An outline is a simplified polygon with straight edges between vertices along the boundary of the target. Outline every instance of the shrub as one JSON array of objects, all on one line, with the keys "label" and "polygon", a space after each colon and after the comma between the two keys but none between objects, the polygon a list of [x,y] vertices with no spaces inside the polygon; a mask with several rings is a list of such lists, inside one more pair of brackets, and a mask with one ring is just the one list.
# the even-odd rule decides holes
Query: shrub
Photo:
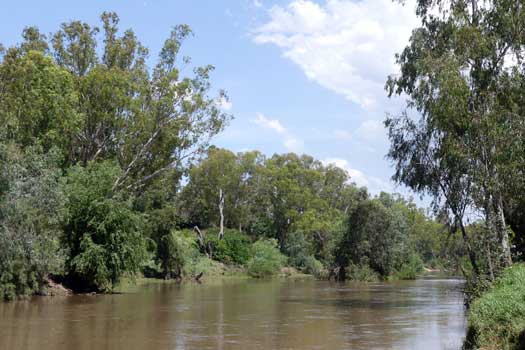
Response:
[{"label": "shrub", "polygon": [[181,231],[174,231],[169,234],[162,237],[160,242],[159,251],[159,257],[161,268],[165,278],[181,278],[186,270],[187,266],[190,265],[198,253],[198,248],[197,250],[195,239],[185,236]]},{"label": "shrub", "polygon": [[235,263],[238,264],[243,265],[247,263],[250,257],[251,241],[248,236],[236,230],[226,229],[223,237],[220,241],[218,238],[218,231],[215,229],[209,229],[206,234],[206,243],[211,245],[213,259],[220,261],[227,264]]},{"label": "shrub", "polygon": [[504,350],[509,349],[523,349],[525,345],[525,264],[519,264],[506,269],[503,273],[490,288],[472,303],[468,315],[469,330],[466,345],[467,349],[477,348],[484,349],[499,349]]},{"label": "shrub", "polygon": [[323,278],[327,276],[327,271],[321,262],[313,257],[314,256],[309,256],[305,258],[305,263],[303,271],[306,273],[311,274],[318,278]]},{"label": "shrub", "polygon": [[417,275],[422,272],[423,268],[423,263],[421,259],[418,254],[414,253],[408,255],[407,259],[401,266],[394,274],[394,279],[405,280],[412,280],[416,279]]},{"label": "shrub", "polygon": [[369,266],[367,265],[360,265],[350,264],[346,269],[346,278],[350,280],[356,281],[369,282],[374,282],[380,280],[380,275]]},{"label": "shrub", "polygon": [[405,247],[408,239],[406,222],[398,206],[387,207],[378,199],[362,201],[351,213],[348,219],[347,226],[335,253],[335,259],[338,266],[346,266],[353,264],[360,266],[367,265],[382,276],[387,277],[394,273],[396,266],[400,265],[406,253]]},{"label": "shrub", "polygon": [[289,262],[291,266],[301,269],[305,269],[308,262],[307,261],[310,256],[309,251],[309,244],[302,232],[293,232],[286,236],[285,249],[285,253],[289,258]]},{"label": "shrub", "polygon": [[184,270],[185,275],[189,276],[194,277],[202,273],[205,276],[218,276],[223,274],[224,270],[224,265],[207,257],[199,253],[191,259],[185,267]]},{"label": "shrub", "polygon": [[60,229],[60,221],[63,203],[63,195],[58,186],[61,173],[57,165],[61,159],[57,151],[53,149],[46,154],[36,147],[22,151],[11,145],[0,144],[0,300],[11,300],[18,296],[34,294],[42,289],[49,274],[61,272],[64,258],[59,245]]},{"label": "shrub", "polygon": [[115,195],[112,190],[113,183],[120,172],[119,167],[109,162],[89,164],[85,169],[79,166],[71,168],[64,184],[64,192],[67,196],[66,205],[66,216],[64,222],[64,243],[69,251],[66,267],[69,279],[77,289],[109,291],[125,275],[132,276],[139,271],[147,258],[146,241],[142,234],[143,221],[141,216],[131,209],[129,203]]},{"label": "shrub", "polygon": [[279,252],[277,240],[273,239],[267,240],[259,240],[253,244],[252,251],[252,256],[248,262],[247,266],[249,274],[254,277],[262,277],[272,275],[279,271],[285,262],[286,258]]}]

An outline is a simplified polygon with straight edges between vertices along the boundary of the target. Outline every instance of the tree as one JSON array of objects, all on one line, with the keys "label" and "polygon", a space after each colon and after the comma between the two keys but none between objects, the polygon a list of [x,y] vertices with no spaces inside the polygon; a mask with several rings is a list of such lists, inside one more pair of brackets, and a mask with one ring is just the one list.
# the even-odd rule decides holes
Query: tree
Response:
[{"label": "tree", "polygon": [[[499,243],[496,262],[499,267],[511,265],[509,234],[505,218],[504,197],[505,189],[523,170],[523,124],[520,103],[523,97],[518,86],[522,86],[524,77],[521,62],[523,55],[523,40],[520,34],[524,19],[520,3],[510,1],[468,2],[458,1],[446,2],[438,1],[417,1],[417,13],[422,21],[422,26],[413,31],[409,44],[397,58],[401,71],[400,75],[390,77],[387,83],[389,94],[406,94],[409,98],[406,106],[419,114],[419,119],[405,113],[399,117],[389,117],[386,122],[392,146],[388,156],[396,166],[395,180],[405,184],[417,191],[429,193],[434,199],[437,206],[444,206],[451,214],[454,222],[461,230],[468,248],[469,239],[465,232],[463,220],[465,211],[470,207],[482,211],[490,236]],[[479,270],[474,252],[469,248],[470,260],[475,270]]]},{"label": "tree", "polygon": [[147,256],[146,251],[146,241],[142,233],[143,221],[141,215],[131,209],[130,201],[111,191],[114,181],[120,174],[121,170],[114,163],[106,162],[90,163],[85,167],[75,166],[70,169],[63,187],[66,195],[66,213],[63,226],[64,233],[63,242],[69,253],[66,262],[66,272],[72,284],[78,289],[109,291],[117,284],[124,275],[132,276],[139,272]]},{"label": "tree", "polygon": [[57,149],[52,149],[47,153],[43,153],[41,148],[37,147],[28,148],[24,151],[12,143],[2,142],[0,146],[0,299],[12,299],[20,295],[30,295],[43,290],[49,274],[56,274],[62,272],[64,257],[64,253],[59,244],[61,235],[60,224],[64,197],[59,188],[60,171],[59,166],[61,159]]},{"label": "tree", "polygon": [[[211,225],[219,227],[218,239],[223,239],[225,223],[230,227],[234,227],[239,219],[235,213],[235,209],[238,204],[244,198],[239,198],[241,193],[241,169],[237,162],[237,158],[235,154],[227,150],[212,148],[207,153],[207,157],[201,162],[197,166],[193,166],[189,171],[189,184],[184,188],[185,206],[188,204],[187,213],[197,225],[208,227]],[[196,217],[200,214],[204,214],[207,217]]]},{"label": "tree", "polygon": [[346,231],[339,246],[336,260],[342,271],[342,277],[344,277],[344,269],[350,264],[361,266],[368,266],[383,276],[388,276],[401,267],[408,247],[408,228],[404,216],[400,214],[398,205],[394,205],[390,208],[386,206],[378,199],[362,201],[350,215]]},{"label": "tree", "polygon": [[25,53],[16,49],[9,49],[0,66],[0,122],[3,126],[6,138],[24,147],[40,144],[47,150],[54,146],[62,150],[65,157],[70,146],[72,138],[79,130],[82,123],[80,116],[76,108],[78,100],[74,85],[74,79],[69,75],[68,71],[57,66],[50,57],[46,56],[43,52],[31,50]]},{"label": "tree", "polygon": [[214,66],[195,67],[191,76],[182,76],[180,69],[181,64],[190,65],[190,58],[179,59],[180,49],[185,39],[192,34],[187,25],[175,26],[160,53],[158,62],[151,73],[145,63],[147,52],[131,30],[126,30],[120,37],[118,31],[118,15],[106,12],[101,15],[104,41],[100,43],[97,36],[100,31],[98,27],[77,21],[62,24],[60,30],[53,34],[49,45],[35,26],[24,29],[22,44],[9,49],[0,64],[0,120],[9,130],[9,137],[26,146],[36,142],[43,142],[45,147],[57,146],[64,152],[66,166],[98,160],[116,160],[123,171],[113,185],[114,190],[144,191],[147,186],[169,172],[178,171],[191,159],[207,148],[211,137],[221,131],[230,117],[221,111],[217,102],[228,98],[222,89],[216,97],[209,96],[211,88],[210,77]]}]

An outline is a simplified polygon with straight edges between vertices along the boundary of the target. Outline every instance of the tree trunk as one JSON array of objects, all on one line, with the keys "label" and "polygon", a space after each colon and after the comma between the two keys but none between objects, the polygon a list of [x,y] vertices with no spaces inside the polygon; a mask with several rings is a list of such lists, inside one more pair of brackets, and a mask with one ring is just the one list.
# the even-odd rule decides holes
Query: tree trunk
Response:
[{"label": "tree trunk", "polygon": [[477,260],[474,252],[470,244],[469,238],[466,232],[466,230],[463,224],[462,220],[458,219],[458,221],[462,235],[463,240],[466,246],[469,257],[469,259],[473,268],[475,274],[478,275],[480,274],[479,268],[477,264]]},{"label": "tree trunk", "polygon": [[495,278],[493,265],[492,260],[492,256],[490,248],[490,240],[487,240],[486,244],[487,262],[488,260],[489,275],[492,282],[494,282]]},{"label": "tree trunk", "polygon": [[194,230],[197,234],[198,242],[199,246],[208,258],[211,258],[211,253],[207,246],[205,245],[204,236],[202,232],[197,225],[196,227],[195,225]]},{"label": "tree trunk", "polygon": [[220,227],[218,236],[219,240],[223,238],[224,234],[224,216],[223,212],[224,206],[224,194],[222,188],[220,188],[219,191],[219,205],[220,223]]},{"label": "tree trunk", "polygon": [[498,195],[495,204],[496,220],[495,224],[502,251],[502,258],[503,266],[508,267],[512,265],[512,260],[511,256],[510,247],[509,236],[503,209],[503,205],[501,195]]}]

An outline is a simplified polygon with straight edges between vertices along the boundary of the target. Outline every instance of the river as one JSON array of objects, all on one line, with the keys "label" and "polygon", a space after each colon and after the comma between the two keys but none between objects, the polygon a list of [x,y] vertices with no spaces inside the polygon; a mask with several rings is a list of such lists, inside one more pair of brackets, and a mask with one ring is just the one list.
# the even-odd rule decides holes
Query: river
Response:
[{"label": "river", "polygon": [[459,349],[466,331],[461,291],[462,281],[457,279],[424,278],[413,281],[367,284],[287,279],[260,280],[244,279],[226,279],[220,282],[147,284],[128,294],[61,297],[36,297],[29,300],[0,304],[0,350],[102,350],[255,349],[335,349],[369,350],[376,349],[420,349],[424,350]]}]

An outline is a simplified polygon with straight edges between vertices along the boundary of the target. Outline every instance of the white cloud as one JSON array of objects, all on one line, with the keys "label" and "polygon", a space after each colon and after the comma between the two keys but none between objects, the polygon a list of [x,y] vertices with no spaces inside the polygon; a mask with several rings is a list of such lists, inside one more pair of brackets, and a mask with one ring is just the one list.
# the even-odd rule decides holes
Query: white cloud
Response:
[{"label": "white cloud", "polygon": [[302,152],[304,148],[304,142],[301,140],[290,136],[285,139],[284,144],[284,145],[289,152],[302,153]]},{"label": "white cloud", "polygon": [[281,48],[285,57],[291,60],[301,68],[308,78],[331,90],[343,95],[349,100],[369,109],[373,109],[386,100],[384,85],[387,75],[396,72],[394,54],[401,51],[406,44],[412,29],[418,24],[414,9],[414,0],[408,0],[404,6],[392,0],[326,0],[324,4],[320,5],[310,0],[293,0],[287,7],[275,6],[268,11],[270,18],[268,22],[254,30],[254,42],[261,44],[273,44]]},{"label": "white cloud", "polygon": [[286,133],[286,129],[282,125],[279,120],[275,119],[270,119],[265,116],[261,113],[257,113],[257,118],[253,121],[258,125],[259,125],[263,127],[271,129],[281,134],[282,134]]},{"label": "white cloud", "polygon": [[262,7],[262,3],[258,0],[253,0],[253,6],[257,7],[258,8]]},{"label": "white cloud", "polygon": [[283,136],[283,144],[287,151],[299,153],[303,152],[304,146],[304,141],[296,137],[291,133],[283,126],[279,120],[275,119],[268,118],[261,113],[257,113],[257,117],[252,121],[256,124],[264,128],[272,130]]},{"label": "white cloud", "polygon": [[382,122],[374,119],[370,119],[362,122],[357,128],[353,130],[343,129],[339,129],[333,130],[330,136],[334,137],[337,140],[346,142],[353,140],[364,146],[370,144],[375,145],[379,142],[380,143],[384,142],[387,138],[386,137],[386,130]]},{"label": "white cloud", "polygon": [[346,159],[338,158],[327,158],[321,162],[325,165],[332,164],[344,170],[349,174],[351,182],[355,182],[359,186],[368,186],[369,182],[367,178],[364,173],[359,170],[350,167],[349,163]]},{"label": "white cloud", "polygon": [[346,159],[338,158],[327,158],[321,162],[325,165],[332,164],[344,170],[349,174],[350,178],[350,182],[354,182],[358,186],[366,186],[371,194],[377,194],[381,192],[381,191],[392,192],[393,188],[392,184],[377,177],[373,176],[369,176],[357,169],[351,167],[349,163]]},{"label": "white cloud", "polygon": [[355,132],[356,135],[367,141],[376,141],[381,140],[381,141],[386,139],[386,131],[384,126],[382,122],[375,120],[366,120],[361,124]]},{"label": "white cloud", "polygon": [[343,141],[348,141],[352,139],[352,132],[348,130],[344,130],[339,129],[335,130],[334,129],[333,136],[337,139]]}]

